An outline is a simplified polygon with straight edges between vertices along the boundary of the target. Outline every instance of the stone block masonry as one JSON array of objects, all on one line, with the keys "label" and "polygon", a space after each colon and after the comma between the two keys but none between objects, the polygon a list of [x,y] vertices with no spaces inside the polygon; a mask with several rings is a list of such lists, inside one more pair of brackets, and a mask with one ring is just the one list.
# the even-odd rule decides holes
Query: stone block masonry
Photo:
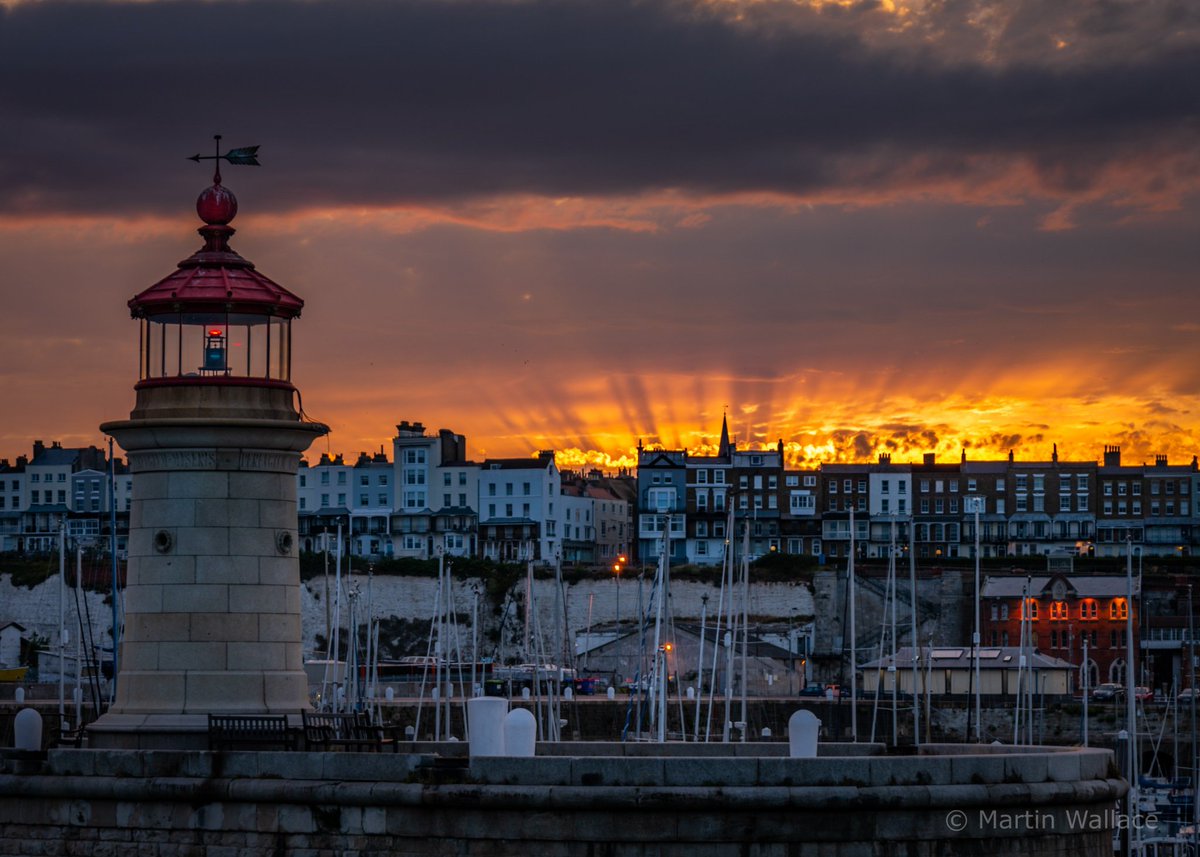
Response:
[{"label": "stone block masonry", "polygon": [[[1100,750],[1027,751],[930,745],[927,755],[894,757],[862,754],[871,748],[855,744],[853,756],[823,754],[817,758],[754,757],[752,747],[666,745],[656,757],[648,745],[596,745],[560,744],[553,755],[524,759],[479,759],[456,768],[443,763],[464,748],[447,745],[409,754],[310,753],[238,753],[52,750],[41,772],[22,774],[0,772],[0,855],[55,857],[104,854],[155,857],[273,857],[277,855],[507,855],[721,857],[733,853],[758,857],[931,857],[947,854],[1052,857],[1110,857],[1112,805],[1124,792],[1124,781],[1112,778],[1111,754]],[[1075,779],[1054,779],[1051,770],[1079,772]]]},{"label": "stone block masonry", "polygon": [[113,748],[204,747],[207,713],[280,713],[297,716],[308,706],[307,680],[303,668],[300,588],[297,555],[295,474],[300,452],[328,428],[304,421],[289,407],[272,407],[290,397],[253,384],[220,390],[218,408],[205,388],[140,387],[132,419],[105,425],[127,451],[133,475],[125,631],[120,650],[121,670],[113,706],[88,728],[91,746]]}]

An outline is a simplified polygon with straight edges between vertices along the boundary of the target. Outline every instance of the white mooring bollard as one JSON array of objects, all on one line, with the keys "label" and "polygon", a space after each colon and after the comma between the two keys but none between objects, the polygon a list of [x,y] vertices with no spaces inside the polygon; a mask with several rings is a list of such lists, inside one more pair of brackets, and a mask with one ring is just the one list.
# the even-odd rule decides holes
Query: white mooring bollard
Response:
[{"label": "white mooring bollard", "polygon": [[19,711],[14,717],[14,748],[18,750],[31,751],[40,751],[42,747],[43,723],[41,715],[34,709],[28,708]]},{"label": "white mooring bollard", "polygon": [[788,723],[789,756],[793,758],[815,758],[817,753],[818,738],[821,722],[810,710],[802,709],[794,712],[790,717]]},{"label": "white mooring bollard", "polygon": [[525,709],[514,709],[504,716],[503,731],[504,750],[506,756],[531,757],[535,755],[537,725],[534,716],[531,712]]},{"label": "white mooring bollard", "polygon": [[473,758],[479,756],[505,756],[504,723],[508,707],[508,699],[500,697],[475,697],[467,701],[467,711],[469,742],[469,755]]}]

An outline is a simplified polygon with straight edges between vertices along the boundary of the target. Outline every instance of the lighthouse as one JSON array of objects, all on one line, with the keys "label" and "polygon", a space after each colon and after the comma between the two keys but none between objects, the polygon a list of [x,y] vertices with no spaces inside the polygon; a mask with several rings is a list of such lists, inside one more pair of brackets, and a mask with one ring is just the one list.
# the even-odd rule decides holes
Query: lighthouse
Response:
[{"label": "lighthouse", "polygon": [[196,202],[204,245],[168,275],[127,302],[140,331],[135,406],[127,419],[101,425],[126,451],[132,476],[128,565],[116,695],[112,707],[89,728],[89,742],[96,747],[188,748],[205,746],[208,713],[298,714],[309,705],[303,666],[297,528],[296,473],[301,453],[329,427],[305,418],[292,377],[293,329],[304,302],[229,247],[238,200],[222,183],[219,168]]}]

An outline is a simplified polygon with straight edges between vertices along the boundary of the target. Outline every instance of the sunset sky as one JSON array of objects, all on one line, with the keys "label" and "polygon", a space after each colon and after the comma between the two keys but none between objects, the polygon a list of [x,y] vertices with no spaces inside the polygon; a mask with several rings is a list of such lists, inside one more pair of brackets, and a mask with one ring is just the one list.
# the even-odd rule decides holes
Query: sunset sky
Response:
[{"label": "sunset sky", "polygon": [[879,0],[422,0],[249,0],[245,2],[0,0],[0,410],[0,458],[27,454],[33,440],[103,444],[99,422],[126,417],[133,403],[138,332],[125,303],[200,246],[193,200],[211,180],[211,166],[185,160],[221,133],[227,146],[260,145],[263,166],[223,170],[241,205],[233,247],[307,302],[296,332],[294,375],[308,414],[334,427],[314,453],[387,449],[400,419],[465,433],[473,459],[557,449],[561,466],[630,464],[637,441],[702,451],[717,440],[723,410],[741,446],[786,442],[790,464],[937,456],[1049,458],[1099,459],[1104,443],[1121,444],[1127,464],[1165,453],[1177,464],[1200,452],[1200,4],[1192,0]]}]

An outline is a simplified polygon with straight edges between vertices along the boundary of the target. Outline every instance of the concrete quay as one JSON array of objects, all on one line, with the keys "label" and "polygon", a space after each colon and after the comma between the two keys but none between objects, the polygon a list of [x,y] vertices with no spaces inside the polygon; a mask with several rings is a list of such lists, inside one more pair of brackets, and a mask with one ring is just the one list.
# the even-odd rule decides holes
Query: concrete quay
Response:
[{"label": "concrete quay", "polygon": [[1126,789],[1107,750],[947,745],[924,746],[920,754],[886,755],[880,745],[822,745],[818,758],[788,758],[783,744],[631,744],[569,742],[539,745],[535,758],[467,758],[464,743],[407,745],[401,753],[50,750],[43,761],[8,762],[0,777],[0,855],[133,855],[140,857],[232,857],[236,855],[550,855],[556,857],[743,854],[758,857],[869,857],[996,854],[1107,857],[1112,853],[1113,806]]}]

